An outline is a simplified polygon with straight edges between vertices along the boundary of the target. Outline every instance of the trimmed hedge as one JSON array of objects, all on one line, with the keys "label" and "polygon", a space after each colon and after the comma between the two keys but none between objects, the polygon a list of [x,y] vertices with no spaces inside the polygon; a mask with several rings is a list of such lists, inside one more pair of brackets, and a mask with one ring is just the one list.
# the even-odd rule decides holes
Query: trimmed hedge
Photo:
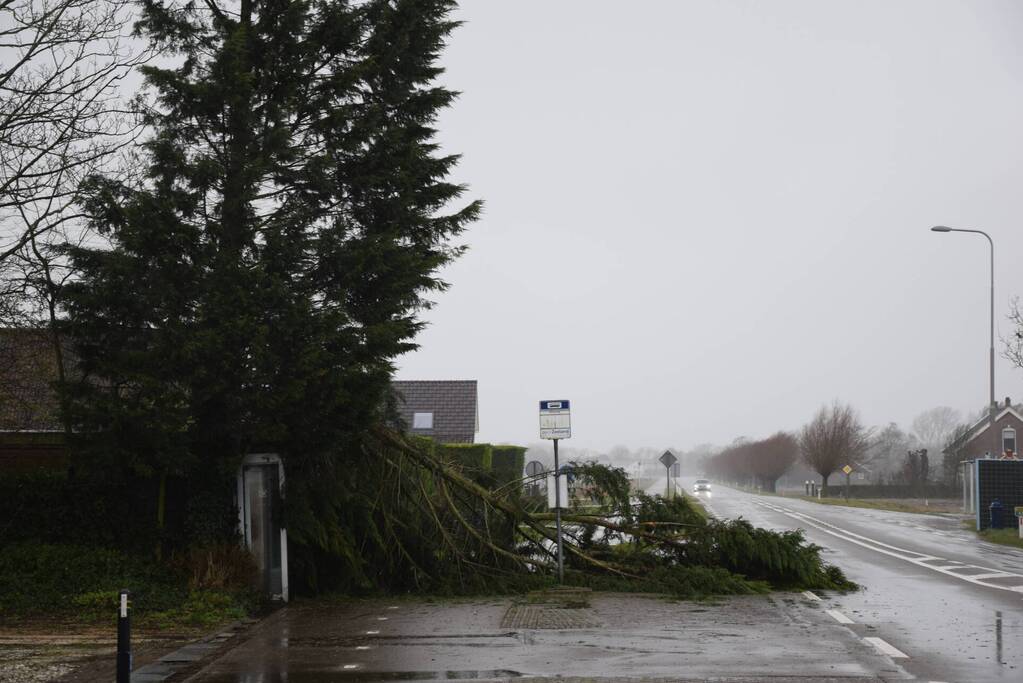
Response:
[{"label": "trimmed hedge", "polygon": [[494,445],[492,449],[492,474],[498,488],[514,482],[520,482],[516,489],[521,492],[521,480],[524,476],[525,456],[527,448],[518,446],[504,445]]},{"label": "trimmed hedge", "polygon": [[477,480],[484,478],[492,473],[493,457],[492,446],[488,444],[437,444],[436,449],[437,454],[444,460],[458,465],[468,475]]},{"label": "trimmed hedge", "polygon": [[69,477],[66,472],[42,470],[24,473],[6,473],[0,477],[0,548],[21,542],[66,543],[118,548],[127,551],[151,552],[158,541],[168,548],[210,544],[234,539],[237,534],[237,511],[232,500],[233,488],[221,483],[214,477],[200,481],[167,480],[164,529],[158,529],[157,513],[159,482],[157,478],[120,477],[115,473],[106,473],[104,477]]}]

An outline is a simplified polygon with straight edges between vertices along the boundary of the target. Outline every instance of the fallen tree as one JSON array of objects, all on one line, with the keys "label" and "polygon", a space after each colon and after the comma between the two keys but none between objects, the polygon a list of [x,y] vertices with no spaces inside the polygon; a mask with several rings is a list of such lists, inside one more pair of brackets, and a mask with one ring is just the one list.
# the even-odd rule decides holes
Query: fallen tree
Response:
[{"label": "fallen tree", "polygon": [[[585,477],[603,501],[598,513],[569,511],[563,515],[566,583],[620,590],[663,592],[689,597],[718,594],[763,592],[772,588],[849,590],[855,587],[839,569],[823,562],[818,546],[806,543],[800,531],[777,532],[756,528],[744,520],[727,521],[707,520],[693,509],[687,499],[628,495],[628,480],[623,470],[592,463],[575,465],[576,476]],[[420,589],[457,592],[516,590],[544,585],[552,581],[556,537],[551,513],[528,512],[509,490],[489,490],[462,473],[457,465],[437,458],[425,444],[381,427],[373,431],[373,449],[391,475],[386,488],[396,496],[380,506],[381,538],[392,538],[391,552],[383,566],[399,586],[413,583]],[[415,539],[433,539],[433,543],[417,548]]]}]

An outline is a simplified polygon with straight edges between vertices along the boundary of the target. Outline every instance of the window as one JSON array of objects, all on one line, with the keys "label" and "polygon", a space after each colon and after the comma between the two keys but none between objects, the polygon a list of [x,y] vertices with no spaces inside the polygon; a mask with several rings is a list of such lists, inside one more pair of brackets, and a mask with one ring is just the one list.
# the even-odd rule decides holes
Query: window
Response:
[{"label": "window", "polygon": [[433,412],[415,412],[413,415],[413,422],[412,429],[433,429]]},{"label": "window", "polygon": [[1002,432],[1003,453],[1007,451],[1014,453],[1016,452],[1016,431],[1012,428],[1005,428]]}]

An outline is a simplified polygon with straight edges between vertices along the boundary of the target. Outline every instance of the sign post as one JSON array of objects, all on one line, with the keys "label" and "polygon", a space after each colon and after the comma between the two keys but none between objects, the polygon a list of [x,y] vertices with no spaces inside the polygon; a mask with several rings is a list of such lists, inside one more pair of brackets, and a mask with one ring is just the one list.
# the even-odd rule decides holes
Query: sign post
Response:
[{"label": "sign post", "polygon": [[678,460],[670,450],[666,450],[659,459],[659,460],[666,468],[667,483],[666,498],[672,498],[671,494],[672,490],[671,485],[671,472],[672,466],[676,464]]},{"label": "sign post", "polygon": [[570,414],[570,404],[568,400],[558,401],[540,401],[540,438],[553,440],[554,454],[554,468],[556,531],[557,540],[558,576],[559,583],[563,583],[564,575],[561,512],[562,507],[558,447],[558,440],[571,437]]},{"label": "sign post", "polygon": [[122,589],[119,593],[119,606],[117,624],[116,671],[116,683],[130,683],[133,659],[131,645],[130,593],[129,589]]},{"label": "sign post", "polygon": [[845,475],[846,480],[845,483],[845,498],[847,502],[849,500],[850,486],[850,475],[853,470],[849,465],[845,465],[842,469]]}]

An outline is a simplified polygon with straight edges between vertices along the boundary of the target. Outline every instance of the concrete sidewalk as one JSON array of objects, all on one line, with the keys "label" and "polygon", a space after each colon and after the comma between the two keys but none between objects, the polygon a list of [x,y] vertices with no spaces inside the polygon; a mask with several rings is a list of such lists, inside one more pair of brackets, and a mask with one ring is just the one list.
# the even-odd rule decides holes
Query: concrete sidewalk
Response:
[{"label": "concrete sidewalk", "polygon": [[825,613],[819,604],[798,594],[735,597],[711,603],[678,602],[655,596],[624,594],[593,594],[582,608],[509,599],[458,600],[447,602],[408,601],[358,601],[346,604],[293,606],[280,611],[251,630],[250,637],[191,676],[187,681],[217,683],[325,683],[329,681],[375,681],[475,679],[498,680],[558,677],[591,681],[651,679],[686,681],[836,681],[853,682],[906,680],[912,677]]}]

